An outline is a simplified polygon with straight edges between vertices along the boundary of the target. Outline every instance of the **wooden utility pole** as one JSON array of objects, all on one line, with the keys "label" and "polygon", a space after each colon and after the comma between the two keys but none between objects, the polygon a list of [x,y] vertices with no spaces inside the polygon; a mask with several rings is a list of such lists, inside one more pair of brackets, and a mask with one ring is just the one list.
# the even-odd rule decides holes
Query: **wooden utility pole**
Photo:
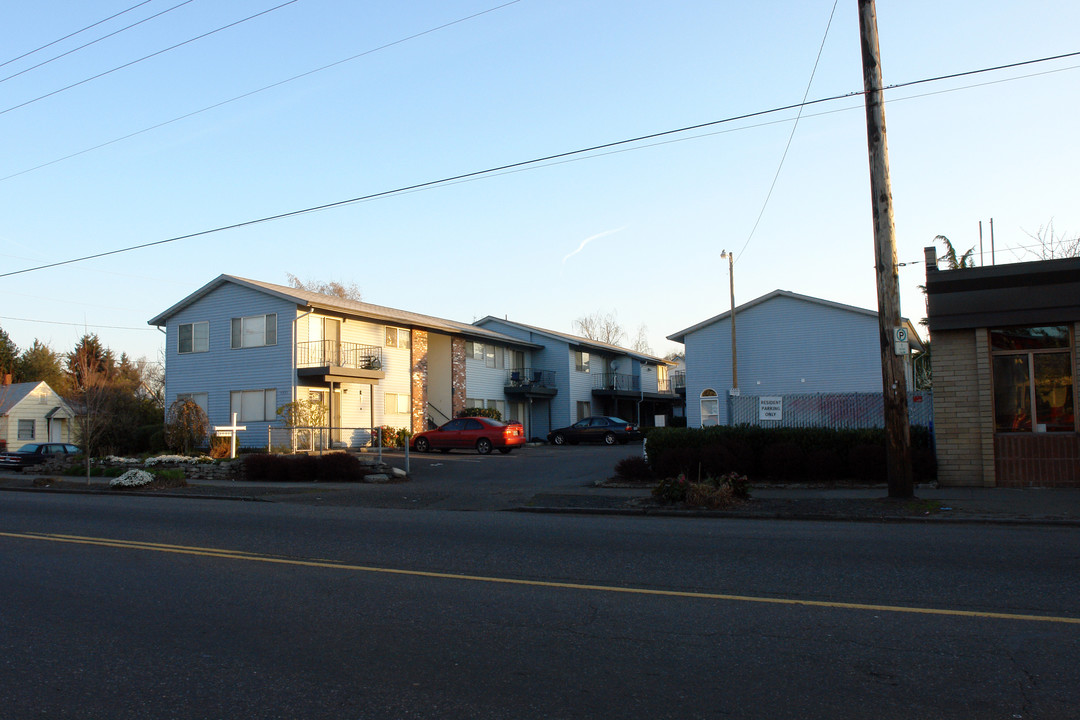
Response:
[{"label": "wooden utility pole", "polygon": [[913,491],[906,379],[903,359],[896,345],[895,330],[901,327],[898,273],[889,171],[879,45],[874,0],[858,0],[864,81],[867,132],[874,228],[875,262],[884,401],[884,412],[889,498],[907,498],[913,496]]}]

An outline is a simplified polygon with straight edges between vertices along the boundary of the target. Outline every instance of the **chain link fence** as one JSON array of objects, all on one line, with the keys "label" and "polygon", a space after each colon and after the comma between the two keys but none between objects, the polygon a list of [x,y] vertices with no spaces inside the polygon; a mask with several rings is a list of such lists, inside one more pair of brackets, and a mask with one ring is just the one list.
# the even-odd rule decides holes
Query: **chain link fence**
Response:
[{"label": "chain link fence", "polygon": [[[793,394],[770,396],[742,395],[731,397],[733,425],[747,424],[765,427],[817,427],[837,429],[860,429],[884,427],[884,402],[882,393],[839,393],[835,394]],[[909,424],[930,427],[933,417],[932,393],[925,391],[908,394]]]},{"label": "chain link fence", "polygon": [[368,427],[345,428],[341,427],[289,427],[272,425],[268,427],[267,448],[269,452],[278,453],[312,452],[338,450],[356,450],[377,447],[381,440],[381,434],[375,429]]}]

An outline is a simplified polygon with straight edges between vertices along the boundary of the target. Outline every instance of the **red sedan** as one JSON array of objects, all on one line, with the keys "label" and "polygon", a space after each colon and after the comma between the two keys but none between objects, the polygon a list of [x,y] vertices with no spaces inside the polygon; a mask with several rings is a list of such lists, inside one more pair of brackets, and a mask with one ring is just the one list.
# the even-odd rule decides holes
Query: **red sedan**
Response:
[{"label": "red sedan", "polygon": [[437,429],[421,432],[412,437],[409,445],[418,452],[429,452],[434,448],[446,453],[455,448],[475,448],[479,454],[489,454],[494,447],[504,454],[511,452],[515,448],[527,444],[523,427],[519,422],[505,422],[483,417],[467,417],[451,420]]}]

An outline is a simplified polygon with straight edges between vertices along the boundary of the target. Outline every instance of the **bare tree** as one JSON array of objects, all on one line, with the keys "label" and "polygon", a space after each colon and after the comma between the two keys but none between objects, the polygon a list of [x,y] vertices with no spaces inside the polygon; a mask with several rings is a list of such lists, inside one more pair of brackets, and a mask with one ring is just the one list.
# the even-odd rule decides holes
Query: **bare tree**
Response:
[{"label": "bare tree", "polygon": [[1053,218],[1046,225],[1040,226],[1036,233],[1024,232],[1039,244],[1035,249],[1025,248],[1025,252],[1042,260],[1046,260],[1075,257],[1080,257],[1080,235],[1074,235],[1070,239],[1066,233],[1058,234],[1054,231]]},{"label": "bare tree", "polygon": [[646,325],[643,323],[638,326],[636,335],[630,346],[631,349],[637,352],[650,355],[653,355],[653,350],[648,340],[648,330]]},{"label": "bare tree", "polygon": [[585,338],[612,345],[619,345],[625,334],[614,312],[603,314],[598,311],[593,314],[581,317],[574,321],[574,328]]},{"label": "bare tree", "polygon": [[94,353],[84,344],[69,356],[69,366],[73,375],[73,393],[75,417],[74,421],[78,442],[82,447],[86,460],[86,481],[90,485],[91,459],[95,448],[108,426],[109,421],[110,381],[102,357]]},{"label": "bare tree", "polygon": [[354,283],[347,284],[336,281],[323,281],[309,280],[303,281],[291,273],[286,273],[290,286],[297,289],[359,302],[362,301],[362,294],[358,286]]}]

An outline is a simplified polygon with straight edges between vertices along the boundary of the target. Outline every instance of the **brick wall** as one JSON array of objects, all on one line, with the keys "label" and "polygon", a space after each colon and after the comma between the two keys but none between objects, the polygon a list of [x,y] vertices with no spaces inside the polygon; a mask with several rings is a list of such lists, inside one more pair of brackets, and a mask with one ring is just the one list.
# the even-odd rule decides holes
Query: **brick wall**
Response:
[{"label": "brick wall", "polygon": [[411,337],[411,431],[415,433],[421,432],[426,429],[426,417],[428,377],[428,332],[421,330],[412,330]]},{"label": "brick wall", "polygon": [[934,332],[932,340],[932,359],[934,406],[934,421],[938,466],[938,480],[943,485],[992,486],[996,484],[995,475],[991,372],[986,329]]},{"label": "brick wall", "polygon": [[454,418],[465,408],[466,394],[466,370],[465,339],[460,337],[453,337],[451,341],[451,367],[452,401],[451,413]]}]

